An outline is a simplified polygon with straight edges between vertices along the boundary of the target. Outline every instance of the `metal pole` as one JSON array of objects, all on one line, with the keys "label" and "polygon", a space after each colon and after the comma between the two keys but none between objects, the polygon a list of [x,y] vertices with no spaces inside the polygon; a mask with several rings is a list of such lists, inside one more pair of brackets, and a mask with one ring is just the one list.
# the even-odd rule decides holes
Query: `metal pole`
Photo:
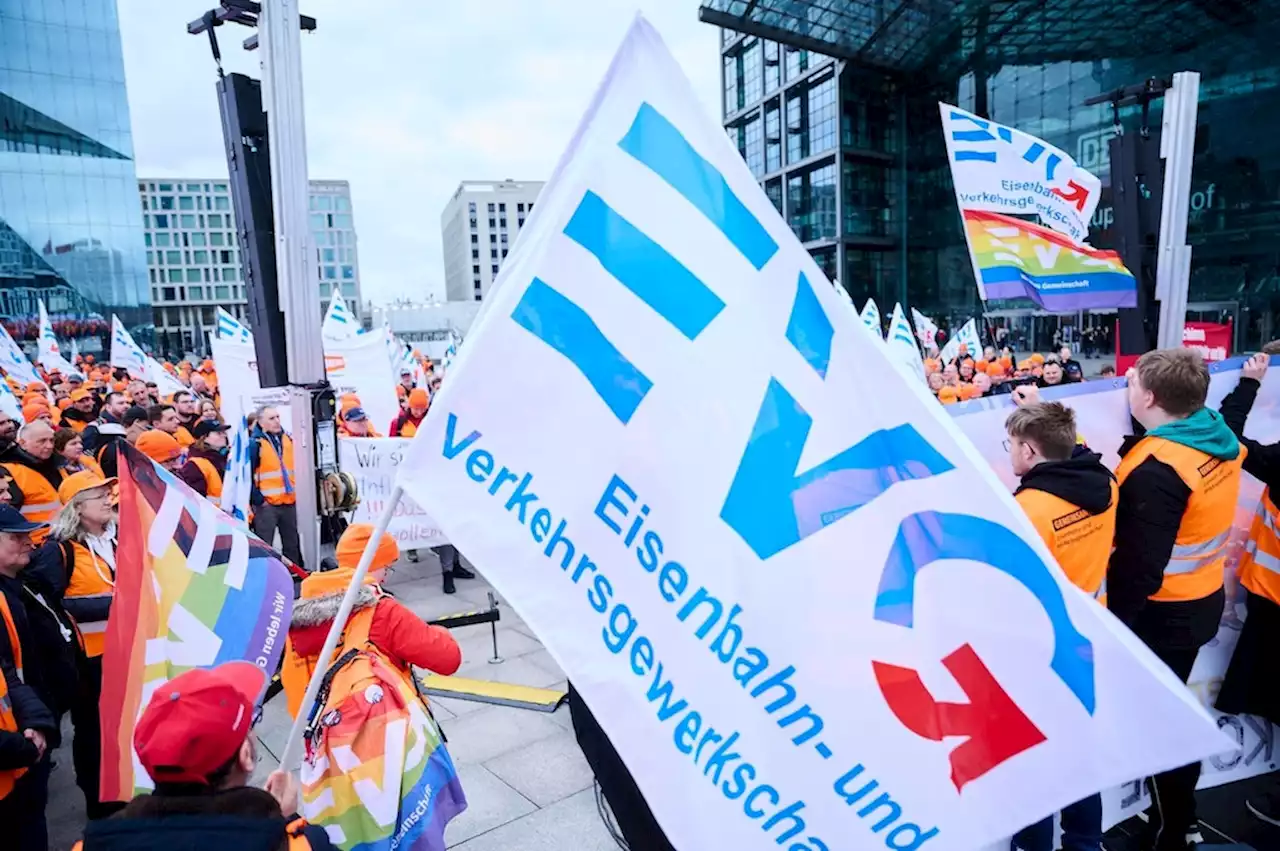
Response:
[{"label": "metal pole", "polygon": [[1181,348],[1187,306],[1191,258],[1191,249],[1186,240],[1198,105],[1199,73],[1181,72],[1173,75],[1173,86],[1165,93],[1161,141],[1161,156],[1166,162],[1157,258],[1156,296],[1160,302],[1158,348]]},{"label": "metal pole", "polygon": [[302,700],[298,716],[293,723],[279,763],[281,770],[292,771],[300,762],[302,754],[303,736],[311,709],[345,627],[358,593],[361,588],[382,536],[386,531],[403,492],[400,486],[395,486],[357,565],[351,581],[342,599],[316,663],[315,669]]},{"label": "metal pole", "polygon": [[284,311],[293,439],[297,461],[294,471],[297,515],[302,554],[307,569],[316,569],[319,558],[319,533],[316,476],[314,458],[314,419],[311,394],[304,386],[324,382],[325,374],[318,305],[318,282],[314,248],[311,244],[308,214],[308,179],[302,79],[300,18],[298,0],[264,0],[260,19],[264,104],[267,113],[271,167],[273,214],[280,305]]}]

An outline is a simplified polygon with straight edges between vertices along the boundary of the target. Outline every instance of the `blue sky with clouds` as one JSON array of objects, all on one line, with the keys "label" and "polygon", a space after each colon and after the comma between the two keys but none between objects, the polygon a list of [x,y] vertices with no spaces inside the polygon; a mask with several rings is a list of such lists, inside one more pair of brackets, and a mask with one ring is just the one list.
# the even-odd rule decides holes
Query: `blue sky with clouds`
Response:
[{"label": "blue sky with clouds", "polygon": [[[351,181],[364,298],[378,303],[398,297],[444,298],[440,214],[461,179],[546,179],[638,8],[662,33],[711,115],[718,117],[719,85],[718,30],[697,20],[696,0],[305,0],[301,8],[319,20],[318,30],[302,40],[310,177]],[[205,37],[188,36],[184,28],[217,0],[118,0],[138,174],[144,177],[209,177],[227,174],[214,91],[215,71]],[[239,46],[249,31],[236,25],[219,29],[225,68],[258,76],[259,59]]]}]

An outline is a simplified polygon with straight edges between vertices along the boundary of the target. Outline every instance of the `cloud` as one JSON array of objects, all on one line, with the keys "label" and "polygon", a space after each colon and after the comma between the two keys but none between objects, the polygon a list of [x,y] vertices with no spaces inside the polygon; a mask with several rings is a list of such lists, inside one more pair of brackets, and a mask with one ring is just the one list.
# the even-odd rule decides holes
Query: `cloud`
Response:
[{"label": "cloud", "polygon": [[[492,0],[480,4],[421,0],[306,0],[302,10],[318,19],[318,30],[303,39],[309,171],[313,178],[351,181],[363,296],[377,303],[408,295],[418,299],[445,296],[439,215],[460,181],[467,179],[545,180],[568,140],[637,8],[636,0]],[[213,5],[214,0],[128,0],[119,4],[138,174],[145,177],[206,177],[227,173],[214,91],[215,74],[206,38],[187,36],[184,26]],[[696,0],[640,0],[639,7],[664,36],[710,113],[718,115],[719,89],[718,30],[698,21]],[[239,45],[250,31],[229,24],[217,30],[227,70],[259,75],[260,54],[246,54]]]}]

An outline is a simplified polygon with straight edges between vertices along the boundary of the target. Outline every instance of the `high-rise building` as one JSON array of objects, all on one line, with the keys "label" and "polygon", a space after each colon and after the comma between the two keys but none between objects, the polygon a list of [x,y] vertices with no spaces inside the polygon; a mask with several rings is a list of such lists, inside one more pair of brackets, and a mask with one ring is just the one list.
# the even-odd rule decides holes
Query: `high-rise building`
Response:
[{"label": "high-rise building", "polygon": [[[166,356],[207,351],[206,333],[216,330],[215,308],[220,306],[242,320],[247,316],[247,298],[229,186],[227,179],[141,178],[136,185],[141,196],[146,252],[158,347]],[[326,311],[335,284],[340,285],[342,295],[357,318],[362,314],[356,241],[348,182],[314,180],[310,182],[310,227],[317,254],[317,309]]]},{"label": "high-rise building", "polygon": [[500,266],[529,214],[544,183],[540,181],[505,181],[463,181],[444,209],[441,222],[447,300],[452,301],[481,301],[497,276]]},{"label": "high-rise building", "polygon": [[38,300],[44,300],[60,337],[76,339],[81,352],[99,354],[108,334],[110,314],[115,313],[144,341],[149,339],[151,319],[143,240],[143,221],[134,190],[136,178],[119,27],[115,0],[63,0],[53,3],[0,0],[0,318],[18,340],[33,340]]},{"label": "high-rise building", "polygon": [[[724,125],[774,203],[831,278],[846,287],[859,305],[873,295],[882,306],[902,301],[938,317],[958,319],[980,314],[1012,325],[1035,348],[1045,348],[1056,330],[1110,325],[1115,317],[1090,313],[1048,316],[1027,300],[979,303],[947,162],[938,106],[941,100],[1040,137],[1066,151],[1103,181],[1104,190],[1089,237],[1095,247],[1115,247],[1108,141],[1115,132],[1110,105],[1085,105],[1090,98],[1187,69],[1202,72],[1188,229],[1192,253],[1189,318],[1235,319],[1237,349],[1250,349],[1280,335],[1280,137],[1274,116],[1280,114],[1280,60],[1272,47],[1280,34],[1280,0],[1251,3],[1109,3],[1101,26],[1094,0],[1066,0],[1049,4],[1032,0],[902,0],[891,5],[878,0],[701,0],[700,18],[721,28]],[[1135,132],[1142,111],[1136,106],[1121,109],[1122,126]],[[1159,131],[1162,102],[1152,104],[1150,126]]]}]

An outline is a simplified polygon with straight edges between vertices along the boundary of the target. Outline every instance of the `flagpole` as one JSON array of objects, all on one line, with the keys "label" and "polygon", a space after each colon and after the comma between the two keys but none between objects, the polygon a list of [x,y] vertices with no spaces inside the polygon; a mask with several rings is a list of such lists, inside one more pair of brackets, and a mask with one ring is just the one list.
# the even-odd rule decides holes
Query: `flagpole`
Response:
[{"label": "flagpole", "polygon": [[301,763],[303,736],[310,712],[359,592],[382,537],[388,528],[395,509],[404,492],[398,484],[393,490],[382,513],[379,517],[357,565],[351,581],[342,599],[324,644],[316,661],[314,672],[301,702],[298,716],[294,721],[280,759],[280,769],[288,771]]}]

